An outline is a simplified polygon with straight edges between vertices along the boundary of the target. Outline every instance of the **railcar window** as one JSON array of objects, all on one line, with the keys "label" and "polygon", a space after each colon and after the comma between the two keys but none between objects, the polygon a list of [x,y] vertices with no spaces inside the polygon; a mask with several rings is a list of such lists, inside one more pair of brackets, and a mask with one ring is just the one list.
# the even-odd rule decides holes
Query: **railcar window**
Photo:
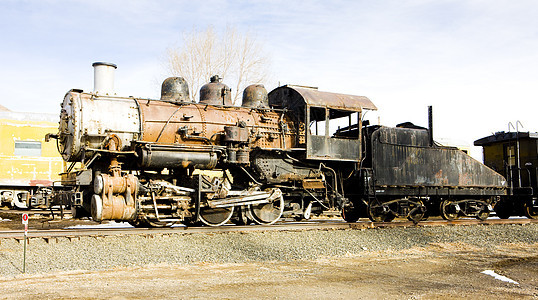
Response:
[{"label": "railcar window", "polygon": [[351,137],[354,135],[345,134],[346,132],[350,134],[353,129],[357,132],[356,138],[358,138],[358,132],[357,130],[359,122],[358,117],[359,119],[359,114],[356,112],[343,111],[332,109],[330,109],[330,117],[331,117],[329,125],[329,129],[330,135],[335,136],[343,137],[344,136]]},{"label": "railcar window", "polygon": [[315,107],[310,107],[310,125],[309,123],[310,134],[318,136],[325,136],[326,116],[326,112],[325,108]]},{"label": "railcar window", "polygon": [[[333,109],[328,109],[328,115],[326,108],[316,107],[310,107],[310,122],[309,127],[311,135],[320,136],[330,136],[344,138],[342,137],[351,138],[358,138],[358,134],[359,114],[356,112]],[[356,130],[357,135],[353,134]]]},{"label": "railcar window", "polygon": [[15,144],[14,155],[23,156],[41,156],[41,142],[37,141],[15,141]]},{"label": "railcar window", "polygon": [[508,166],[515,166],[516,164],[516,148],[515,146],[507,145],[505,147],[505,157],[507,158],[507,162]]}]

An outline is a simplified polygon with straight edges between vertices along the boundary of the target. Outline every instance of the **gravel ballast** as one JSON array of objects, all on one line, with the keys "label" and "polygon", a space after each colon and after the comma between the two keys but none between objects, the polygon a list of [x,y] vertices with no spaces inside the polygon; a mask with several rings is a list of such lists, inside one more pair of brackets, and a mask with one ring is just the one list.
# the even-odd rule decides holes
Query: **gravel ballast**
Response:
[{"label": "gravel ballast", "polygon": [[[80,270],[103,270],[126,267],[162,264],[176,264],[180,265],[206,262],[215,263],[239,263],[257,261],[280,261],[311,260],[329,257],[341,257],[376,251],[385,251],[389,256],[391,251],[399,251],[416,247],[424,247],[438,243],[457,243],[486,249],[500,245],[513,243],[534,244],[538,243],[538,225],[524,225],[454,226],[415,228],[393,228],[360,230],[300,231],[232,233],[204,234],[187,234],[181,233],[168,235],[140,236],[85,237],[78,239],[59,238],[56,243],[48,243],[42,239],[32,239],[27,247],[26,272],[30,274]],[[23,244],[13,239],[0,240],[0,277],[9,277],[21,274],[23,258]]]}]

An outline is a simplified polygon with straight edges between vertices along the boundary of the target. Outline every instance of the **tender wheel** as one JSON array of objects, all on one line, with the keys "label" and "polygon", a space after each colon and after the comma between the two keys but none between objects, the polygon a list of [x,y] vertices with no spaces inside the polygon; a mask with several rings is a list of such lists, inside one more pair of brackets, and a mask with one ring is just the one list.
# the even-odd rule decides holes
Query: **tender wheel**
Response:
[{"label": "tender wheel", "polygon": [[484,206],[481,211],[477,214],[476,218],[482,221],[484,221],[489,217],[490,213],[490,212],[487,206]]},{"label": "tender wheel", "polygon": [[512,208],[511,204],[501,200],[501,201],[497,203],[494,207],[494,210],[497,216],[501,219],[507,219],[511,216]]},{"label": "tender wheel", "polygon": [[359,213],[357,210],[357,209],[352,206],[344,206],[342,210],[342,218],[347,222],[352,223],[358,221],[360,217],[359,218]]},{"label": "tender wheel", "polygon": [[281,216],[283,212],[284,208],[284,202],[281,191],[278,189],[276,189],[269,198],[271,199],[269,203],[265,203],[250,205],[250,212],[253,219],[257,224],[264,225],[270,225],[276,222]]},{"label": "tender wheel", "polygon": [[234,207],[217,208],[203,207],[200,210],[200,221],[204,224],[210,226],[219,226],[224,224],[228,222],[232,216],[234,211]]},{"label": "tender wheel", "polygon": [[368,216],[371,221],[376,222],[391,222],[395,217],[390,211],[386,211],[381,205],[375,205],[369,204],[368,207]]},{"label": "tender wheel", "polygon": [[448,200],[443,200],[440,205],[441,205],[440,210],[442,218],[446,220],[454,220],[459,217],[458,216],[458,212],[455,205],[452,201]]},{"label": "tender wheel", "polygon": [[533,202],[538,200],[529,200],[524,203],[524,213],[527,218],[534,219],[538,219],[538,208],[533,205]]},{"label": "tender wheel", "polygon": [[482,221],[484,221],[489,217],[490,213],[488,210],[483,210],[477,214],[476,218]]},{"label": "tender wheel", "polygon": [[389,214],[386,214],[384,221],[385,222],[392,222],[396,217],[397,216],[391,213],[387,213]]},{"label": "tender wheel", "polygon": [[417,223],[423,219],[426,211],[426,208],[421,200],[419,200],[412,203],[410,203],[411,209],[407,217],[408,219],[409,220],[415,223]]}]

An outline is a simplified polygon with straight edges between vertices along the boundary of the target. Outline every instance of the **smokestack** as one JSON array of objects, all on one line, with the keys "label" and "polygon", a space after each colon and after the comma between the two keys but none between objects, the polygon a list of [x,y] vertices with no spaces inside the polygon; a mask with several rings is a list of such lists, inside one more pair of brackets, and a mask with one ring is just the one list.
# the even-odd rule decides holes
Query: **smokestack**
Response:
[{"label": "smokestack", "polygon": [[429,137],[429,141],[431,148],[434,144],[433,135],[433,119],[432,106],[428,106],[428,123]]},{"label": "smokestack", "polygon": [[114,72],[117,67],[115,64],[103,62],[96,62],[91,65],[94,67],[94,93],[100,95],[115,95],[114,88]]}]

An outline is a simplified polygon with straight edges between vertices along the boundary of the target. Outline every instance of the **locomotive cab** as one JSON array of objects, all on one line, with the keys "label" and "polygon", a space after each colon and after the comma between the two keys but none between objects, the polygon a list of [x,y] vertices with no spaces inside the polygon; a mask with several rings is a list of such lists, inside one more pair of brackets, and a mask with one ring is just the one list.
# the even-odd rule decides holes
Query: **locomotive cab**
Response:
[{"label": "locomotive cab", "polygon": [[376,110],[376,107],[367,97],[323,92],[313,88],[287,85],[278,88],[269,93],[269,103],[271,107],[284,109],[292,112],[292,116],[297,119],[295,123],[299,125],[298,145],[302,145],[306,150],[306,159],[314,160],[345,161],[359,162],[361,158],[361,120],[362,110]]}]

